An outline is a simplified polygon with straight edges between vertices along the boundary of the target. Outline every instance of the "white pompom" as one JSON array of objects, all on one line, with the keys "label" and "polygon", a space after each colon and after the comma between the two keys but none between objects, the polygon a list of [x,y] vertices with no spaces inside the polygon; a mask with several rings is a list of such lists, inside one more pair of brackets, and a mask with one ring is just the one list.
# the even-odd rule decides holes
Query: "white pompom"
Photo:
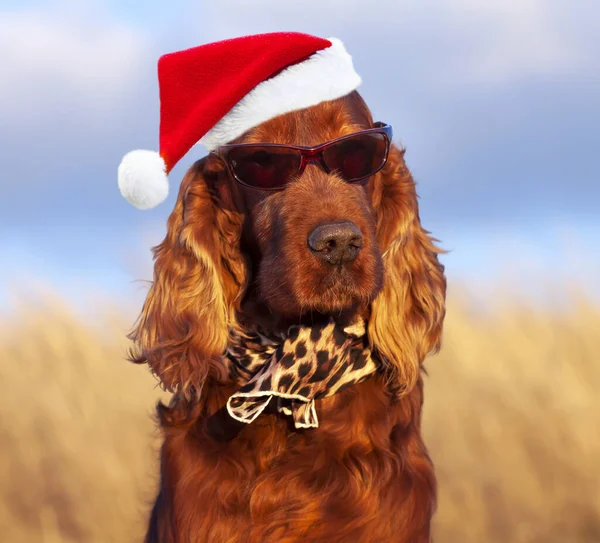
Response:
[{"label": "white pompom", "polygon": [[149,209],[158,205],[167,198],[169,190],[165,162],[157,152],[146,150],[135,150],[126,154],[118,168],[118,185],[123,197],[138,209]]}]

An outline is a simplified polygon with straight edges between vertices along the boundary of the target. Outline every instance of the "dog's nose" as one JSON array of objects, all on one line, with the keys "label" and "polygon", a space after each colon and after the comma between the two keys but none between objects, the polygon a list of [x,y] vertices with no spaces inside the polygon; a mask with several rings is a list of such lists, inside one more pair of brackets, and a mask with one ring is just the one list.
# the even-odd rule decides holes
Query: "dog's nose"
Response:
[{"label": "dog's nose", "polygon": [[323,224],[314,228],[308,237],[308,246],[315,254],[329,264],[336,265],[351,261],[355,259],[362,245],[362,234],[359,228],[351,221],[343,221],[345,222]]}]

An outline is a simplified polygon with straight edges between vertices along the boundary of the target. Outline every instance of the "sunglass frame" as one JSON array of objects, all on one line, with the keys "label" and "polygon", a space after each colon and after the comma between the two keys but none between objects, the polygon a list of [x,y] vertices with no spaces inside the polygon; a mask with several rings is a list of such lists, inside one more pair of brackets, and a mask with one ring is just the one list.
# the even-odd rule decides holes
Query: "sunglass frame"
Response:
[{"label": "sunglass frame", "polygon": [[375,133],[382,133],[386,139],[385,157],[380,167],[365,176],[350,180],[345,182],[356,184],[367,179],[382,169],[387,162],[393,134],[392,126],[382,122],[375,122],[373,128],[363,130],[342,136],[333,140],[312,147],[270,143],[262,143],[258,142],[234,144],[227,144],[220,146],[210,153],[221,158],[225,163],[232,177],[240,184],[251,189],[263,191],[280,191],[285,189],[288,180],[280,186],[265,188],[248,184],[237,176],[229,159],[231,151],[240,147],[283,148],[301,152],[301,162],[298,171],[290,177],[301,176],[308,164],[313,163],[318,164],[326,173],[332,173],[325,161],[323,154],[325,149],[344,140],[364,134]]}]

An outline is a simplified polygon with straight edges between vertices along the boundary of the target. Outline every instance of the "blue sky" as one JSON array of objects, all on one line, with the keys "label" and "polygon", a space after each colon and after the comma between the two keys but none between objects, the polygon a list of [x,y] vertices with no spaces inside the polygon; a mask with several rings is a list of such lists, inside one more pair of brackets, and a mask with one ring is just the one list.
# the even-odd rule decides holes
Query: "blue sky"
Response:
[{"label": "blue sky", "polygon": [[116,169],[124,153],[136,148],[157,149],[159,111],[155,64],[160,54],[224,38],[267,31],[294,30],[343,39],[364,82],[360,89],[376,118],[393,124],[396,139],[407,147],[407,161],[419,185],[422,221],[451,252],[443,258],[452,284],[466,282],[472,290],[487,294],[499,277],[510,277],[526,292],[534,292],[541,282],[568,278],[599,294],[600,166],[598,158],[600,139],[600,4],[594,1],[517,0],[413,0],[327,1],[225,0],[154,2],[111,0],[41,2],[5,0],[0,9],[0,55],[3,60],[0,82],[0,239],[4,264],[0,268],[0,304],[6,304],[16,284],[28,284],[30,278],[45,282],[76,302],[89,290],[126,300],[139,300],[141,289],[133,280],[151,278],[150,247],[161,240],[178,184],[186,168],[206,151],[198,146],[185,157],[171,175],[172,197],[157,209],[141,212],[122,200],[116,184]]}]

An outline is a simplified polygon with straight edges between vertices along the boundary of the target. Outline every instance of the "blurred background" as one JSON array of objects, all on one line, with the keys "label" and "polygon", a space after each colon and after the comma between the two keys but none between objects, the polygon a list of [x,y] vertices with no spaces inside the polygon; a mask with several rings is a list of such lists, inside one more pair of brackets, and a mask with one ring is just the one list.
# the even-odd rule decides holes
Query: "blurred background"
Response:
[{"label": "blurred background", "polygon": [[292,30],[342,38],[364,80],[360,90],[376,118],[393,124],[395,140],[407,148],[406,159],[418,184],[422,222],[449,252],[442,257],[449,278],[448,309],[443,352],[428,361],[424,430],[439,476],[439,507],[434,521],[437,542],[600,542],[600,250],[600,135],[600,6],[595,0],[318,0],[183,0],[134,2],[122,0],[0,1],[0,439],[0,532],[6,542],[120,542],[140,540],[155,488],[157,435],[151,418],[159,392],[145,369],[125,363],[126,335],[141,306],[152,271],[150,248],[161,241],[182,174],[206,150],[196,146],[170,174],[172,196],[152,211],[138,211],[120,198],[115,173],[123,154],[135,148],[157,149],[159,111],[156,61],[161,54],[225,38],[261,32]]}]

